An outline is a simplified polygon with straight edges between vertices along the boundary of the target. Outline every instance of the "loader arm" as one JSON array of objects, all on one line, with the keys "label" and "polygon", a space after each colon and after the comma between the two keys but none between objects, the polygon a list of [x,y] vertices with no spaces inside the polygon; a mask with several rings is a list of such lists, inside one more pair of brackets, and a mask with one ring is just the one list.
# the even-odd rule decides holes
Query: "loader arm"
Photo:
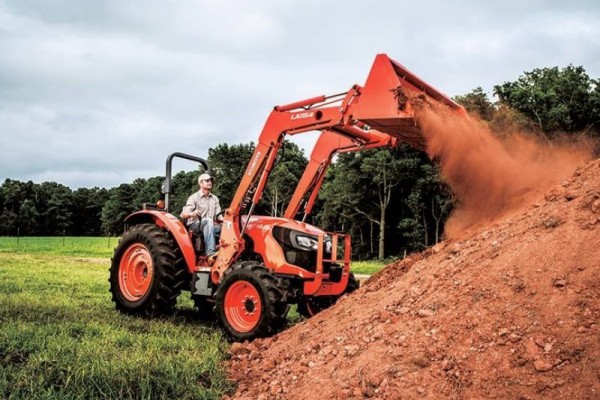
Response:
[{"label": "loader arm", "polygon": [[[339,151],[364,148],[368,146],[381,147],[388,139],[400,140],[420,149],[424,148],[424,138],[416,122],[414,102],[427,99],[440,103],[460,112],[462,107],[384,54],[380,54],[376,57],[364,87],[353,85],[347,92],[329,96],[319,96],[274,108],[267,120],[260,135],[256,146],[229,208],[225,211],[220,243],[220,250],[211,268],[211,279],[215,284],[220,282],[222,274],[238,257],[244,249],[243,234],[250,216],[261,198],[276,157],[286,136],[317,130],[326,132],[322,144],[318,146],[314,161],[299,191],[305,193],[312,187],[311,197],[313,202],[332,154]],[[344,139],[337,142],[332,135],[339,135]],[[240,216],[245,210],[248,215],[247,219]],[[294,201],[299,204],[304,195],[297,194],[301,198]],[[312,207],[309,199],[308,206]]]},{"label": "loader arm", "polygon": [[303,214],[302,221],[304,222],[306,218],[311,212],[319,191],[322,185],[326,172],[331,163],[334,156],[338,153],[344,153],[382,147],[393,147],[398,143],[396,139],[387,134],[375,131],[370,131],[372,137],[370,141],[363,144],[357,145],[356,142],[331,130],[324,130],[319,137],[314,147],[308,164],[284,213],[284,218],[293,219],[303,206]]}]

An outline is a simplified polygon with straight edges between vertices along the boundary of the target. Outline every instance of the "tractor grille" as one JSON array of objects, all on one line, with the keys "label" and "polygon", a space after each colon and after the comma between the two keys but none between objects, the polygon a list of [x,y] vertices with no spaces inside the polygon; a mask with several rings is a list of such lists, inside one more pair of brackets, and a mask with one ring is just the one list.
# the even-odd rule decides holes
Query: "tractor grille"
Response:
[{"label": "tractor grille", "polygon": [[[273,235],[282,248],[285,256],[286,262],[300,267],[311,272],[316,272],[317,256],[317,246],[318,240],[317,236],[307,234],[303,232],[277,226],[273,227]],[[331,251],[330,246],[327,246],[328,239],[326,238],[324,243],[325,247],[323,256],[324,260],[331,259]],[[331,261],[323,261],[323,273],[329,273],[331,266]],[[314,248],[307,245],[314,242]]]}]

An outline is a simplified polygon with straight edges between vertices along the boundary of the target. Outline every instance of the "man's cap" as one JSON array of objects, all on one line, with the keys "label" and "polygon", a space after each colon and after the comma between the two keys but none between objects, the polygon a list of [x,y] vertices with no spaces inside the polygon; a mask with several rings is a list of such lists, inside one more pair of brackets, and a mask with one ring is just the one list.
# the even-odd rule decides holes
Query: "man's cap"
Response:
[{"label": "man's cap", "polygon": [[214,179],[209,175],[210,174],[204,173],[200,175],[198,179],[198,183],[199,183],[204,180],[210,180]]}]

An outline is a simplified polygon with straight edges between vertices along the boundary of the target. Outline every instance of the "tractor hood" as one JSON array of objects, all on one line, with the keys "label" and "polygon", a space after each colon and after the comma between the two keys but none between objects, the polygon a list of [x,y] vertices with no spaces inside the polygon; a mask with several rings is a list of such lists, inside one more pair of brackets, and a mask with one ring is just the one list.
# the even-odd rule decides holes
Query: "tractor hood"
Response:
[{"label": "tractor hood", "polygon": [[[331,235],[309,224],[294,220],[283,218],[264,216],[252,216],[249,220],[244,236],[248,250],[261,256],[265,263],[280,273],[297,275],[303,278],[309,277],[305,272],[316,273],[318,264],[319,250],[324,258],[331,259],[333,241]],[[323,266],[323,271],[329,271],[330,264]],[[321,249],[319,249],[319,236],[323,237]]]},{"label": "tractor hood", "polygon": [[307,233],[316,236],[325,233],[324,231],[312,225],[291,219],[276,217],[254,215],[249,218],[247,228],[248,232],[264,231],[262,233],[267,233],[273,229],[273,227],[277,226]]}]

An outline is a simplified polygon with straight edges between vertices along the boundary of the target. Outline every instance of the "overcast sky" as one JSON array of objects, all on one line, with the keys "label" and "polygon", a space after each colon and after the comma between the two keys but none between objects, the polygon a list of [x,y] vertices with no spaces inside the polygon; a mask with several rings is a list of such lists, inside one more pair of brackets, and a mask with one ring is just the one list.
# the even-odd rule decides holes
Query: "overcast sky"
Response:
[{"label": "overcast sky", "polygon": [[[0,182],[7,178],[36,182],[55,181],[71,187],[112,187],[139,177],[163,175],[166,156],[178,150],[206,158],[208,148],[224,142],[231,144],[255,141],[272,107],[310,97],[347,91],[354,83],[364,84],[375,55],[384,52],[448,95],[464,94],[479,86],[491,94],[494,85],[517,79],[523,72],[542,67],[581,65],[592,78],[600,78],[600,1],[412,1],[388,0],[291,1],[111,0],[0,0]],[[173,168],[192,170],[194,165],[180,160]],[[295,141],[305,149],[313,138]]]}]

